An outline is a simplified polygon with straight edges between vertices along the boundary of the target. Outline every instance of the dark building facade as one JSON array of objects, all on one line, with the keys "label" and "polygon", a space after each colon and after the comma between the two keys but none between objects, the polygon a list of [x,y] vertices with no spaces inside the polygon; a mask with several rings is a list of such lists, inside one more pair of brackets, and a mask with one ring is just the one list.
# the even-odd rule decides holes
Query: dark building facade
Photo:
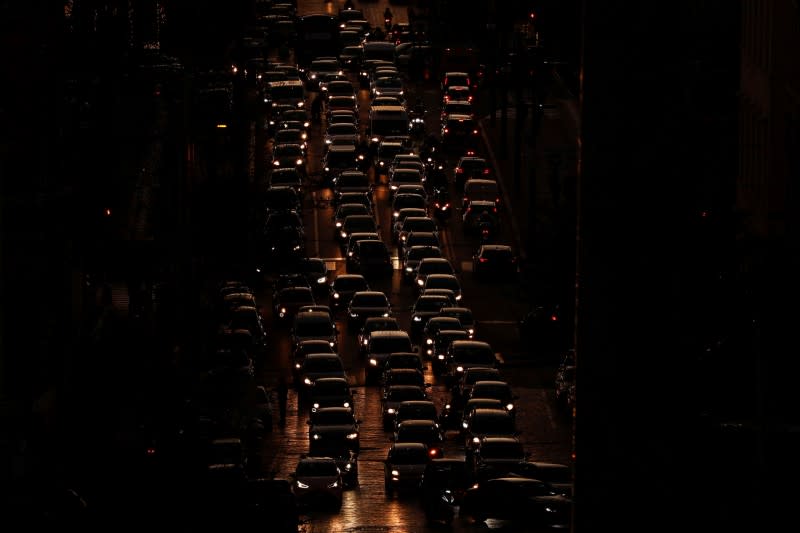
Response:
[{"label": "dark building facade", "polygon": [[584,2],[581,83],[582,130],[579,175],[576,343],[577,375],[575,422],[575,531],[621,530],[674,531],[688,527],[754,531],[785,522],[791,499],[771,490],[780,476],[795,470],[798,462],[788,450],[797,445],[798,398],[788,376],[795,375],[791,324],[796,323],[797,269],[798,67],[792,50],[798,49],[800,16],[796,2],[739,1],[624,3]]}]

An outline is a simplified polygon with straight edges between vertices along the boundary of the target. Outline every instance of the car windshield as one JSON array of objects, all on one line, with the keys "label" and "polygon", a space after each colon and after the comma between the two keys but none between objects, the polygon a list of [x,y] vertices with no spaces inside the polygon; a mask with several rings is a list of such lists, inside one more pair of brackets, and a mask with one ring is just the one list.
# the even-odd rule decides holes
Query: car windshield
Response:
[{"label": "car windshield", "polygon": [[342,204],[337,210],[336,217],[343,219],[349,215],[360,214],[369,214],[369,210],[367,208],[364,204],[358,204],[351,203],[347,204]]},{"label": "car windshield", "polygon": [[313,417],[314,423],[320,425],[350,425],[354,423],[354,419],[351,411],[347,411],[339,409],[333,410],[329,410],[321,409],[316,412]]},{"label": "car windshield", "polygon": [[471,393],[473,398],[494,398],[502,400],[508,400],[512,398],[512,392],[508,386],[498,385],[490,385],[476,384],[473,388]]},{"label": "car windshield", "polygon": [[425,289],[436,288],[443,288],[450,289],[454,291],[460,290],[460,285],[456,277],[443,277],[429,276],[426,280]]},{"label": "car windshield", "polygon": [[415,355],[393,355],[389,357],[386,364],[388,368],[421,368],[421,361],[419,357]]},{"label": "car windshield", "polygon": [[312,394],[317,395],[347,395],[349,392],[347,382],[340,380],[318,380],[314,382]]},{"label": "car windshield", "polygon": [[400,330],[399,323],[395,320],[380,320],[376,321],[369,321],[365,324],[364,329],[365,333],[368,333],[372,331],[385,330],[396,331]]},{"label": "car windshield", "polygon": [[473,433],[486,434],[509,435],[515,432],[514,420],[509,416],[499,416],[489,415],[485,416],[475,415],[472,420],[470,427]]},{"label": "car windshield", "polygon": [[312,358],[307,357],[304,362],[304,370],[311,372],[320,372],[343,371],[343,366],[341,361],[338,357]]},{"label": "car windshield", "polygon": [[313,296],[310,290],[300,287],[294,287],[292,288],[283,289],[280,294],[280,303],[313,303]]},{"label": "car windshield", "polygon": [[413,448],[396,448],[392,451],[391,458],[391,462],[395,464],[407,465],[427,463],[428,459],[427,450],[421,447],[415,447]]},{"label": "car windshield", "polygon": [[433,404],[406,406],[401,404],[396,414],[397,420],[401,421],[414,419],[431,420],[435,419],[437,415],[436,408]]},{"label": "car windshield", "polygon": [[413,442],[432,443],[440,440],[440,436],[438,430],[435,426],[407,426],[405,427],[401,426],[397,433],[397,442]]},{"label": "car windshield", "polygon": [[355,124],[347,123],[340,123],[338,124],[332,124],[327,127],[327,134],[332,135],[358,135],[358,128]]},{"label": "car windshield", "polygon": [[332,336],[334,332],[333,324],[326,321],[301,321],[295,325],[295,334],[299,337],[323,337]]},{"label": "car windshield", "polygon": [[495,361],[494,354],[490,348],[480,347],[459,347],[453,355],[455,361],[463,363],[494,365]]},{"label": "car windshield", "polygon": [[492,369],[474,368],[466,371],[464,377],[464,382],[467,384],[473,384],[478,381],[487,380],[494,380],[499,378],[499,371]]},{"label": "car windshield", "polygon": [[442,307],[448,303],[445,297],[419,297],[414,307],[414,312],[438,312]]},{"label": "car windshield", "polygon": [[493,444],[481,447],[480,453],[483,458],[498,459],[506,459],[522,461],[525,459],[525,454],[522,445],[519,443],[491,443]]},{"label": "car windshield", "polygon": [[386,384],[394,384],[415,385],[420,386],[424,384],[424,376],[417,372],[392,372],[386,375],[385,380]]},{"label": "car windshield", "polygon": [[412,351],[411,340],[404,336],[398,337],[373,337],[371,340],[370,351],[374,353],[386,353],[407,352]]},{"label": "car windshield", "polygon": [[367,284],[366,280],[361,277],[348,277],[346,278],[337,278],[334,282],[334,288],[339,291],[354,291],[363,290],[366,288]]},{"label": "car windshield", "polygon": [[421,388],[413,386],[408,387],[392,388],[387,392],[387,401],[395,402],[399,402],[411,400],[422,400],[426,399],[425,392]]},{"label": "car windshield", "polygon": [[434,273],[449,274],[453,274],[454,272],[452,267],[449,262],[441,261],[422,261],[418,268],[418,272],[425,275]]},{"label": "car windshield", "polygon": [[381,294],[356,294],[352,301],[352,306],[377,307],[386,307],[389,305],[385,295]]},{"label": "car windshield", "polygon": [[298,464],[296,471],[296,476],[309,477],[325,477],[338,476],[339,472],[337,467],[334,461],[305,461]]}]

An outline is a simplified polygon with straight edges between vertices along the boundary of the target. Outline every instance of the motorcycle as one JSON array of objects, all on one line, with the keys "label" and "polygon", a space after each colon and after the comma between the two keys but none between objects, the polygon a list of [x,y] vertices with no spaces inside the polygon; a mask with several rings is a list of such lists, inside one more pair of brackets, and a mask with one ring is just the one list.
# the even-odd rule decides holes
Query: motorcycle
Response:
[{"label": "motorcycle", "polygon": [[445,186],[439,188],[434,188],[433,193],[434,216],[440,223],[444,224],[452,216],[452,208],[448,191]]},{"label": "motorcycle", "polygon": [[494,240],[495,236],[496,229],[494,221],[489,220],[480,220],[477,225],[478,232],[480,236],[480,240],[481,244],[485,244],[490,243]]}]

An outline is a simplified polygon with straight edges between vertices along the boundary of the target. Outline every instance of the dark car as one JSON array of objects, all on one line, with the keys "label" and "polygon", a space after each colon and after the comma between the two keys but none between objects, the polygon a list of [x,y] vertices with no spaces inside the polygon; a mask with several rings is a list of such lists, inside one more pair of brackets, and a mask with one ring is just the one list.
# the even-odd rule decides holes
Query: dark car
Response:
[{"label": "dark car", "polygon": [[301,306],[308,305],[313,305],[316,303],[312,290],[308,287],[287,287],[277,291],[276,298],[274,302],[274,316],[277,321],[283,323],[291,324],[297,311]]},{"label": "dark car", "polygon": [[397,409],[402,402],[414,400],[416,401],[429,400],[425,387],[413,384],[396,384],[384,388],[381,398],[381,412],[383,425],[384,429],[390,429],[394,428],[395,415]]},{"label": "dark car", "polygon": [[338,274],[329,285],[329,299],[334,310],[345,308],[354,294],[359,291],[366,291],[370,290],[369,283],[363,275],[359,274]]},{"label": "dark car", "polygon": [[368,317],[386,317],[391,316],[392,309],[388,298],[382,291],[359,291],[354,293],[348,305],[348,320],[351,326],[360,327]]},{"label": "dark car", "polygon": [[425,444],[420,442],[396,442],[389,449],[384,465],[385,495],[390,498],[394,492],[400,490],[418,490],[425,468],[430,460],[429,450]]},{"label": "dark car", "polygon": [[426,356],[431,359],[435,357],[435,342],[438,332],[444,330],[456,330],[463,329],[463,327],[458,319],[454,317],[446,317],[437,315],[428,319],[425,326],[423,328],[421,341],[423,345],[423,349]]},{"label": "dark car", "polygon": [[297,343],[292,356],[293,361],[292,370],[295,386],[300,383],[299,375],[302,368],[303,362],[308,354],[315,353],[327,353],[336,354],[336,352],[328,340],[318,339],[311,339],[307,340],[302,340]]},{"label": "dark car", "polygon": [[273,227],[266,230],[264,236],[264,248],[262,251],[261,256],[264,263],[259,268],[263,270],[273,266],[280,268],[285,268],[287,264],[290,264],[305,256],[306,252],[305,243],[305,235],[301,228],[289,226],[282,226],[280,227]]},{"label": "dark car", "polygon": [[567,497],[572,497],[573,491],[573,477],[572,468],[566,464],[534,461],[522,461],[509,467],[507,476],[517,476],[541,480],[550,484],[556,492]]},{"label": "dark car", "polygon": [[357,147],[353,145],[331,145],[324,155],[322,163],[323,169],[323,182],[326,184],[332,184],[334,179],[343,171],[349,169],[357,169],[359,164],[357,151]]},{"label": "dark car", "polygon": [[396,443],[403,442],[420,442],[424,444],[428,447],[428,453],[431,459],[436,458],[444,457],[444,436],[437,422],[430,420],[411,420],[406,420],[398,424],[394,432],[394,440]]},{"label": "dark car", "polygon": [[337,237],[347,216],[354,215],[372,215],[371,209],[366,205],[362,203],[339,203],[334,212],[333,219],[334,233]]},{"label": "dark car", "polygon": [[487,159],[472,155],[460,157],[454,169],[455,183],[455,187],[457,191],[462,191],[465,183],[470,179],[486,179],[490,177],[491,171]]},{"label": "dark car", "polygon": [[416,269],[422,259],[429,257],[432,258],[439,258],[443,257],[441,248],[433,246],[414,246],[410,248],[406,248],[403,255],[402,264],[403,273],[404,277],[404,281],[412,281],[416,275]]},{"label": "dark car", "polygon": [[358,272],[366,276],[375,275],[390,275],[393,268],[391,256],[390,252],[387,246],[383,241],[373,240],[363,240],[356,243],[352,255],[348,255],[346,266],[347,272]]},{"label": "dark car", "polygon": [[462,403],[469,399],[472,388],[475,383],[479,381],[504,381],[500,369],[488,367],[472,367],[464,370],[459,380],[454,385],[452,391],[453,398],[461,401]]},{"label": "dark car", "polygon": [[447,370],[447,353],[452,342],[458,340],[470,340],[469,334],[462,328],[454,330],[440,330],[435,334],[431,357],[432,363],[432,370],[435,376],[442,376]]},{"label": "dark car", "polygon": [[316,380],[323,378],[340,378],[346,380],[347,376],[340,356],[335,353],[314,353],[307,354],[299,371],[299,391],[306,395]]},{"label": "dark car", "polygon": [[444,148],[452,150],[475,146],[479,138],[479,130],[475,120],[471,115],[455,114],[451,114],[446,117],[442,124],[441,132],[442,144]]},{"label": "dark car", "polygon": [[401,329],[397,318],[393,317],[373,316],[375,317],[367,317],[357,335],[357,343],[362,354],[366,353],[369,343],[371,333],[375,331],[398,331]]},{"label": "dark car", "polygon": [[514,417],[506,409],[486,408],[479,408],[472,411],[464,420],[463,426],[465,455],[469,461],[483,438],[488,436],[497,437],[517,437],[519,433],[516,428]]},{"label": "dark car", "polygon": [[479,523],[489,518],[523,521],[527,527],[555,527],[568,528],[571,521],[571,500],[559,494],[547,483],[541,480],[517,477],[503,477],[480,482],[466,491],[459,510],[459,516],[469,516]]},{"label": "dark car", "polygon": [[499,477],[503,477],[516,468],[518,464],[526,460],[529,456],[525,451],[521,442],[516,437],[496,436],[488,436],[482,438],[471,455],[473,477],[478,481]]},{"label": "dark car", "polygon": [[307,400],[312,413],[317,410],[324,407],[342,407],[350,409],[354,409],[354,403],[353,396],[346,377],[317,377],[309,387],[308,391]]},{"label": "dark car", "polygon": [[434,421],[437,425],[439,422],[439,414],[435,403],[431,400],[408,400],[400,402],[395,409],[394,417],[392,426],[395,431],[400,423],[409,420],[429,420]]},{"label": "dark car", "polygon": [[491,281],[506,282],[512,282],[516,280],[517,268],[517,259],[511,247],[507,245],[485,244],[481,246],[473,257],[473,276]]},{"label": "dark car", "polygon": [[432,317],[438,316],[442,308],[450,304],[450,300],[446,296],[440,295],[420,295],[417,299],[411,309],[411,333],[414,338],[420,338],[428,320]]},{"label": "dark car", "polygon": [[349,237],[354,233],[377,233],[379,228],[374,219],[371,215],[359,214],[361,215],[349,215],[344,219],[338,235],[340,241],[343,245],[348,243]]},{"label": "dark car", "polygon": [[294,187],[288,186],[271,186],[264,192],[264,203],[266,214],[288,211],[300,213],[302,209],[302,201],[300,196]]},{"label": "dark car", "polygon": [[471,474],[464,459],[454,458],[438,458],[432,460],[426,465],[420,486],[420,501],[427,519],[433,522],[439,521],[448,524],[453,520],[455,513],[454,506],[459,506],[467,489],[471,486]]}]

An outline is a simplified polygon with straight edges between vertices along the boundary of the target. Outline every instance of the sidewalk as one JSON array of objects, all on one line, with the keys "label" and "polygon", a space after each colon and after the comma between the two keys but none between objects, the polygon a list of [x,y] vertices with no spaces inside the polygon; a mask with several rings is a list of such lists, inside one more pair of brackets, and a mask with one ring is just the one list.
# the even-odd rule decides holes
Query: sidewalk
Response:
[{"label": "sidewalk", "polygon": [[508,95],[507,117],[504,132],[501,109],[496,109],[494,125],[489,115],[480,117],[479,122],[490,160],[500,186],[506,211],[505,217],[510,223],[512,235],[507,241],[518,251],[529,286],[535,290],[556,281],[553,277],[568,274],[569,263],[574,254],[575,240],[574,230],[580,120],[577,99],[569,92],[560,78],[556,77],[546,99],[538,140],[533,133],[533,110],[531,105],[519,138],[520,167],[518,187],[514,182],[516,109],[513,105],[512,94]]}]

